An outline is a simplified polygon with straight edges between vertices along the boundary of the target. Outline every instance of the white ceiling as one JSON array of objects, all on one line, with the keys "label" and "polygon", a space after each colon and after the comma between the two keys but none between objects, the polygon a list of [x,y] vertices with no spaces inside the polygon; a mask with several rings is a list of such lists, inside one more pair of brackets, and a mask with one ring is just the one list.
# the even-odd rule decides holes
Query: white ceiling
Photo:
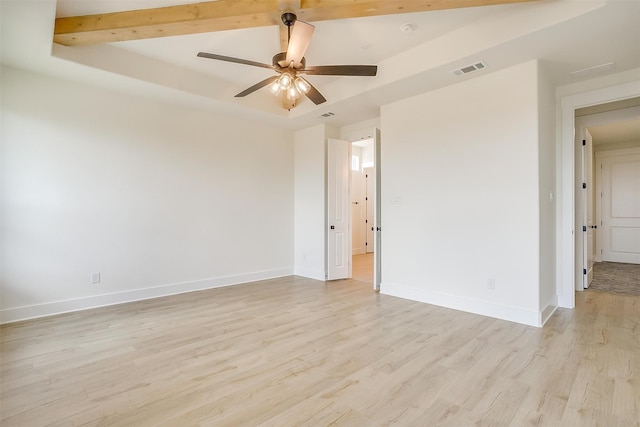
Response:
[{"label": "white ceiling", "polygon": [[[377,77],[344,77],[310,76],[309,80],[324,94],[329,102],[316,106],[307,100],[288,113],[266,88],[244,98],[233,98],[236,93],[271,75],[270,70],[195,57],[202,51],[268,63],[279,50],[278,27],[267,27],[78,47],[51,46],[55,17],[100,13],[188,3],[183,0],[21,0],[0,0],[1,61],[5,65],[195,107],[225,112],[292,128],[298,128],[322,122],[343,125],[379,116],[380,105],[534,59],[540,59],[556,85],[578,82],[569,72],[615,61],[613,73],[640,68],[640,0],[589,1],[560,0],[378,17],[318,22],[306,57],[309,65],[356,64],[376,64],[379,70]],[[461,77],[454,76],[450,70],[483,60],[489,68]],[[416,31],[406,34],[399,29],[404,22],[413,24]],[[319,117],[329,111],[336,114],[328,118]]]},{"label": "white ceiling", "polygon": [[587,127],[593,139],[593,145],[599,145],[619,143],[636,142],[640,141],[640,98],[636,97],[578,109],[575,112],[576,118],[581,117],[593,116],[598,118],[601,123]]},{"label": "white ceiling", "polygon": [[635,142],[640,141],[640,117],[632,120],[622,121],[604,125],[593,126],[588,128],[593,140],[594,145],[610,144],[628,142]]}]

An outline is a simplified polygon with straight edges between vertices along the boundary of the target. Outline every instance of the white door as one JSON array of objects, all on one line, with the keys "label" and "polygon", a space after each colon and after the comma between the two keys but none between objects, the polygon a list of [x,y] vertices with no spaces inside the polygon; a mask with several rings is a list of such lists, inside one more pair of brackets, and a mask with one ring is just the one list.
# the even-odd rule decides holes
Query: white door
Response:
[{"label": "white door", "polygon": [[350,209],[349,190],[350,168],[350,142],[329,138],[327,148],[327,223],[328,227],[327,236],[327,280],[332,280],[349,278],[351,274],[351,237],[349,227]]},{"label": "white door", "polygon": [[594,253],[594,231],[596,226],[594,224],[594,215],[593,190],[594,186],[593,173],[593,151],[592,136],[586,128],[585,131],[582,150],[582,165],[583,187],[582,191],[583,235],[583,288],[588,288],[593,277]]},{"label": "white door", "polygon": [[351,217],[352,255],[362,254],[366,253],[367,229],[366,224],[366,187],[365,174],[358,165],[354,165],[354,156],[359,155],[360,148],[356,147],[352,147],[351,184]]},{"label": "white door", "polygon": [[365,220],[366,224],[366,253],[374,252],[374,212],[375,214],[374,204],[375,172],[375,168],[365,168],[366,189],[365,198],[366,212],[366,216]]},{"label": "white door", "polygon": [[602,214],[601,226],[602,230],[600,234],[602,241],[602,261],[640,264],[640,154],[625,155],[606,157],[602,158],[601,210]]}]

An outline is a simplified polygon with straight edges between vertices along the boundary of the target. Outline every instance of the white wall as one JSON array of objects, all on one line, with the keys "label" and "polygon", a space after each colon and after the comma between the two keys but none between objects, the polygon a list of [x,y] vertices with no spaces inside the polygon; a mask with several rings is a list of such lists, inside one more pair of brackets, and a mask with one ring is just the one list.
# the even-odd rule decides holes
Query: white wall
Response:
[{"label": "white wall", "polygon": [[294,177],[295,182],[294,201],[295,219],[294,270],[296,275],[312,278],[318,280],[325,280],[327,268],[326,254],[327,242],[327,198],[326,185],[327,167],[326,163],[328,138],[338,138],[339,132],[337,128],[323,124],[296,131],[294,135]]},{"label": "white wall", "polygon": [[364,163],[374,164],[375,162],[375,151],[374,140],[369,140],[364,147],[362,147],[361,153],[362,155],[361,164]]},{"label": "white wall", "polygon": [[540,222],[539,252],[540,262],[539,266],[541,323],[545,322],[553,312],[557,306],[556,271],[556,238],[555,234],[556,216],[555,194],[556,189],[555,108],[555,88],[550,81],[543,66],[540,66],[538,76],[539,164],[539,188]]},{"label": "white wall", "polygon": [[[560,86],[556,88],[556,97],[557,107],[560,107],[561,98],[579,94],[581,99],[582,97],[590,98],[592,95],[585,95],[591,92],[601,90],[606,93],[609,92],[609,88],[628,83],[636,84],[639,80],[640,72],[640,67],[622,72],[609,74],[579,81],[571,84]],[[597,101],[594,103],[588,102],[578,107],[579,108],[586,107],[628,98],[628,97],[616,97],[603,101]],[[635,93],[630,93],[629,97],[636,97]],[[555,136],[560,137],[560,128]],[[608,98],[608,96],[603,97]]]},{"label": "white wall", "polygon": [[[538,94],[538,64],[533,61],[384,106],[381,113],[382,149],[382,215],[384,219],[382,239],[382,283],[381,292],[528,324],[540,324],[540,245],[540,207]],[[488,279],[495,279],[495,290],[489,290]]]},{"label": "white wall", "polygon": [[[4,67],[2,71],[2,259],[1,298],[2,319],[6,321],[289,274],[293,271],[293,149],[291,132],[231,118],[142,99]],[[90,273],[101,272],[102,284],[90,285]]]},{"label": "white wall", "polygon": [[344,126],[339,128],[339,134],[335,137],[353,142],[359,140],[370,139],[375,138],[375,130],[380,128],[380,118],[375,118]]},{"label": "white wall", "polygon": [[325,171],[326,146],[325,125],[318,125],[313,127],[297,131],[294,135],[295,193],[295,274],[320,280],[325,280],[325,218],[326,214],[325,193],[326,176]]}]

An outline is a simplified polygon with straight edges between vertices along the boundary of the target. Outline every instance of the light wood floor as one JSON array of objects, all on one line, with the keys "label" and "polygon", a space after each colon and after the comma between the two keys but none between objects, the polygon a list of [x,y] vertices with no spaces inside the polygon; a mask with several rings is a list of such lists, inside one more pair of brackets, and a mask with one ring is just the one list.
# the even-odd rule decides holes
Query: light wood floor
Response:
[{"label": "light wood floor", "polygon": [[361,281],[366,283],[373,284],[374,256],[373,252],[366,254],[352,255],[352,277],[354,280]]},{"label": "light wood floor", "polygon": [[535,328],[373,293],[367,284],[351,280],[327,283],[296,277],[285,278],[175,296],[6,325],[1,328],[1,426],[9,426],[317,426],[466,426],[470,425],[517,426],[639,426],[640,415],[640,298],[594,292],[577,293],[577,309],[560,309],[544,328]]}]

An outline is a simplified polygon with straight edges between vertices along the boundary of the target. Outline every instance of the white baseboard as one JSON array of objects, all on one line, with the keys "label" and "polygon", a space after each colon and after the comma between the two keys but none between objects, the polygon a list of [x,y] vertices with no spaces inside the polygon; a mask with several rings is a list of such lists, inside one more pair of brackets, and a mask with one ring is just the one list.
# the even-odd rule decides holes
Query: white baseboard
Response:
[{"label": "white baseboard", "polygon": [[294,270],[294,274],[298,276],[309,278],[322,281],[326,281],[325,272],[321,270],[311,269],[296,267]]},{"label": "white baseboard", "polygon": [[519,323],[538,327],[542,326],[540,314],[535,311],[510,306],[506,306],[490,302],[465,298],[453,295],[430,291],[399,285],[391,285],[387,283],[382,283],[380,293],[388,295],[421,302],[462,311]]},{"label": "white baseboard", "polygon": [[359,255],[367,253],[365,248],[353,248],[352,251],[352,255]]},{"label": "white baseboard", "polygon": [[228,276],[175,284],[162,285],[160,286],[92,296],[5,309],[0,310],[0,324],[8,323],[65,313],[118,304],[155,298],[202,290],[234,285],[292,275],[293,273],[291,267],[232,276]]},{"label": "white baseboard", "polygon": [[540,318],[539,320],[540,326],[542,326],[548,321],[551,316],[557,309],[557,305],[552,305],[550,304],[545,307],[540,314]]}]

